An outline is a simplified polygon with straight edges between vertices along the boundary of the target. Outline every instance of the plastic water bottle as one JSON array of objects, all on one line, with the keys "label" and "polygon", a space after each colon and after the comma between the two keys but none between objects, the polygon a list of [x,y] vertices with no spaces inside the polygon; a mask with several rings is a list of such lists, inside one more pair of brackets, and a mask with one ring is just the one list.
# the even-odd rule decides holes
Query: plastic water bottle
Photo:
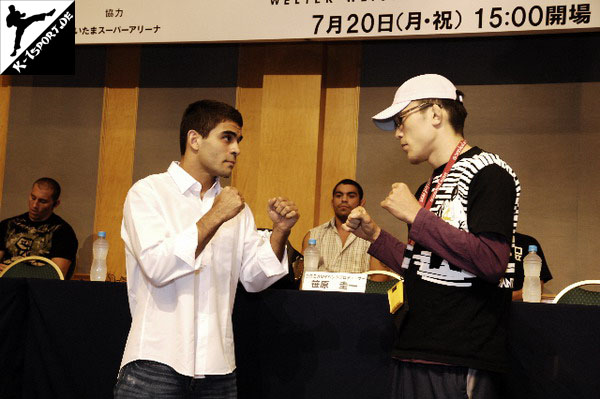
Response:
[{"label": "plastic water bottle", "polygon": [[529,245],[528,250],[528,255],[524,258],[523,265],[524,269],[523,300],[525,302],[541,302],[541,292],[540,275],[542,264],[542,260],[537,254],[537,245]]},{"label": "plastic water bottle", "polygon": [[107,273],[107,265],[106,261],[109,247],[109,243],[106,239],[106,233],[103,231],[98,231],[98,238],[94,241],[93,246],[93,260],[92,265],[90,271],[90,281],[105,281]]},{"label": "plastic water bottle", "polygon": [[316,239],[309,239],[308,243],[308,247],[304,250],[304,271],[317,271],[319,266],[320,254],[318,249],[316,246]]}]

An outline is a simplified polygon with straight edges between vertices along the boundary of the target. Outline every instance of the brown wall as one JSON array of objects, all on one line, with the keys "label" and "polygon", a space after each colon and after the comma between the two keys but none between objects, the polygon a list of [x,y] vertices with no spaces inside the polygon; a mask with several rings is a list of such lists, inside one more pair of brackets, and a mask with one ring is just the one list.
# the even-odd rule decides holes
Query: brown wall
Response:
[{"label": "brown wall", "polygon": [[231,182],[242,191],[254,212],[257,226],[270,228],[272,224],[265,211],[267,198],[284,196],[294,200],[300,209],[301,217],[289,239],[295,248],[300,249],[302,238],[310,228],[331,217],[329,203],[331,186],[343,178],[354,178],[356,169],[356,157],[360,44],[353,43],[334,44],[253,45],[241,47],[237,99],[238,108],[246,117],[242,153]]}]

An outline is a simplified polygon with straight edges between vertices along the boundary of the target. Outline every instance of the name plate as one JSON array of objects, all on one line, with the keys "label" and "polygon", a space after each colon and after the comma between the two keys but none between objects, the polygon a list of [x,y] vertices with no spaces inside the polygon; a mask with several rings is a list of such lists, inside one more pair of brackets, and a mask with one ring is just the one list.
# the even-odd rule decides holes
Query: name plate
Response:
[{"label": "name plate", "polygon": [[366,288],[367,276],[362,273],[336,273],[316,271],[305,271],[303,277],[302,290],[307,291],[320,291],[343,292],[355,292],[364,293]]}]

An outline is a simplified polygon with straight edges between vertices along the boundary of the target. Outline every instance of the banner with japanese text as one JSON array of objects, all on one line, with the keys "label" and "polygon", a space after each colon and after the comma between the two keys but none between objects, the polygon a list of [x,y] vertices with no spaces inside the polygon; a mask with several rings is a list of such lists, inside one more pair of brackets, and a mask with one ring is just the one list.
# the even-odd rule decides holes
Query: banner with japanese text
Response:
[{"label": "banner with japanese text", "polygon": [[114,2],[99,0],[76,0],[76,44],[179,42],[227,42],[250,41],[356,39],[379,38],[426,37],[442,35],[479,35],[585,31],[600,29],[600,0],[484,0],[475,2],[464,0],[447,1],[397,0],[180,0],[176,1],[142,0],[121,0]]}]

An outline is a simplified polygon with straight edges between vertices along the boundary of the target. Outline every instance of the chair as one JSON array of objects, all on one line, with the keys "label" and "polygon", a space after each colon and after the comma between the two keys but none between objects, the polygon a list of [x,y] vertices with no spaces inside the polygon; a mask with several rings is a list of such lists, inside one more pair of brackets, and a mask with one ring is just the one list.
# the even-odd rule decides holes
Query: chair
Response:
[{"label": "chair", "polygon": [[31,278],[54,279],[64,280],[64,277],[59,267],[51,260],[47,258],[39,256],[27,256],[17,260],[8,265],[0,275],[0,278],[4,277],[9,278]]},{"label": "chair", "polygon": [[580,287],[588,285],[595,285],[600,286],[600,280],[582,280],[584,281],[577,282],[570,285],[561,290],[558,295],[554,298],[553,303],[570,304],[578,304],[585,305],[600,306],[600,292],[588,290]]},{"label": "chair", "polygon": [[366,284],[365,293],[387,294],[388,290],[394,286],[398,281],[404,279],[398,274],[390,271],[384,270],[370,270],[364,273],[365,275],[384,274],[393,278],[390,280],[381,282],[375,281],[368,279]]}]

